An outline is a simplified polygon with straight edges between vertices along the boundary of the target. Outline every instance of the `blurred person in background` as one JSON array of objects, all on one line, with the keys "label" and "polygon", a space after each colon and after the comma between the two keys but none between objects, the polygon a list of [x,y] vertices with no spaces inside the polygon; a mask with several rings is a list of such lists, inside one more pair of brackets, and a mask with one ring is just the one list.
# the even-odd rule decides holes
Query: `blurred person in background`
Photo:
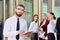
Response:
[{"label": "blurred person in background", "polygon": [[57,40],[60,40],[60,17],[58,18],[57,19],[56,25],[57,35]]},{"label": "blurred person in background", "polygon": [[41,28],[40,35],[39,36],[39,40],[45,40],[45,38],[47,35],[47,26],[49,22],[45,13],[43,13],[42,16],[42,20],[39,27]]},{"label": "blurred person in background", "polygon": [[53,12],[49,12],[51,13],[47,13],[49,14],[47,15],[49,20],[49,24],[48,24],[47,28],[48,40],[55,40],[55,36],[54,33],[56,32],[54,32],[56,25],[56,18]]},{"label": "blurred person in background", "polygon": [[38,40],[38,31],[37,33],[38,26],[38,22],[37,24],[38,20],[38,15],[35,14],[33,17],[32,21],[29,28],[29,32],[32,32],[31,36],[31,40]]}]

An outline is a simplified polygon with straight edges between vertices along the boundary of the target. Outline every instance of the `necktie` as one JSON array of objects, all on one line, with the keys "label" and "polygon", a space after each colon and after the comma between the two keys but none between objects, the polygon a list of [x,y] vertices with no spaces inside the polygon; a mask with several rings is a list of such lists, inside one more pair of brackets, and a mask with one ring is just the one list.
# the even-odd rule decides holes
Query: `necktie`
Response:
[{"label": "necktie", "polygon": [[[17,20],[17,29],[16,30],[18,31],[20,27],[19,21],[19,17]],[[16,35],[16,39],[19,40],[19,35],[20,34]]]}]

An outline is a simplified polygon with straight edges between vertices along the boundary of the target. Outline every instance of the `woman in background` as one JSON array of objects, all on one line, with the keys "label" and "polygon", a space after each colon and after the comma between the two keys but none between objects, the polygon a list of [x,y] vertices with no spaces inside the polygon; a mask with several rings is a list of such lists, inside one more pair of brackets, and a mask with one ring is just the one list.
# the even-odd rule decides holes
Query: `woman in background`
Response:
[{"label": "woman in background", "polygon": [[49,23],[47,27],[48,39],[49,40],[55,40],[55,37],[54,32],[56,24],[56,19],[55,21],[56,18],[53,12],[49,12],[51,13],[48,13]]},{"label": "woman in background", "polygon": [[29,32],[32,32],[31,39],[32,40],[38,40],[38,34],[37,30],[38,26],[37,22],[38,20],[38,15],[34,15],[33,18],[32,22],[31,23],[29,28]]},{"label": "woman in background", "polygon": [[[39,39],[40,40],[45,40],[45,38],[47,35],[47,26],[49,22],[47,19],[47,17],[45,13],[43,14],[42,15],[42,20],[39,27],[42,29],[40,30],[44,32],[45,33],[40,32]],[[43,35],[43,36],[42,37],[42,35]]]}]

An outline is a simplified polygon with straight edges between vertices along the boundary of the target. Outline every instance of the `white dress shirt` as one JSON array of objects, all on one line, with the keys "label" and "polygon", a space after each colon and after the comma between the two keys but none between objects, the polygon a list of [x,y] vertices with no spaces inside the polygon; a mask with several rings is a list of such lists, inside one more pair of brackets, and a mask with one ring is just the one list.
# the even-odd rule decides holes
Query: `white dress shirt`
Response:
[{"label": "white dress shirt", "polygon": [[37,32],[38,24],[37,23],[33,21],[33,23],[32,21],[29,28],[29,32],[37,33],[36,30]]},{"label": "white dress shirt", "polygon": [[55,28],[56,24],[56,20],[52,19],[54,20],[51,20],[47,26],[47,33],[54,33]]},{"label": "white dress shirt", "polygon": [[[3,35],[6,37],[8,37],[8,40],[16,40],[16,35],[18,35],[18,32],[16,31],[17,25],[17,18],[15,16],[11,16],[13,17],[8,18],[5,23],[4,26]],[[20,17],[19,19],[20,25],[20,30],[23,30],[25,32],[22,34],[20,34],[20,39],[18,40],[25,40],[25,38],[23,34],[27,32],[27,24],[25,20]]]}]

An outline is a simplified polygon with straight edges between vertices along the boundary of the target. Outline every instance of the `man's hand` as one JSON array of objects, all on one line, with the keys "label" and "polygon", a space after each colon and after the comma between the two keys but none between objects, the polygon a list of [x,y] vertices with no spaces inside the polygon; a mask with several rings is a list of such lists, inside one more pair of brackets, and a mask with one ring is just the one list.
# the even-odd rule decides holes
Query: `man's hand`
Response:
[{"label": "man's hand", "polygon": [[29,32],[23,35],[26,37],[24,38],[28,38],[32,33],[33,32]]},{"label": "man's hand", "polygon": [[23,34],[25,32],[23,30],[19,30],[18,33],[19,34]]},{"label": "man's hand", "polygon": [[28,35],[24,35],[25,38],[28,38],[30,36]]}]

